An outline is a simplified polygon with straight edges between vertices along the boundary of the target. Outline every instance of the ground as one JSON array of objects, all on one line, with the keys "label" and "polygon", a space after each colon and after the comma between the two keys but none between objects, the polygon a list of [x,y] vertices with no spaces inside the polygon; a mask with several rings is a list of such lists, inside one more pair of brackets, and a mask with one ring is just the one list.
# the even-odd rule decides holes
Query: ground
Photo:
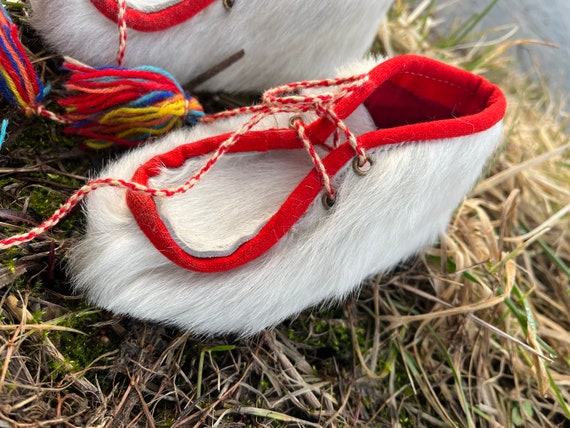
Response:
[{"label": "ground", "polygon": [[[570,415],[570,256],[568,214],[570,203],[570,146],[563,114],[544,87],[515,74],[509,41],[486,46],[478,42],[483,35],[469,33],[470,23],[460,23],[452,34],[439,34],[429,1],[414,7],[410,1],[395,1],[388,24],[380,30],[375,50],[390,54],[413,52],[437,58],[481,74],[501,86],[509,100],[504,141],[485,175],[458,209],[447,232],[439,243],[391,273],[368,280],[359,294],[336,306],[312,309],[258,337],[246,340],[234,337],[203,339],[177,330],[113,315],[88,306],[82,297],[72,293],[65,270],[65,251],[81,236],[84,218],[78,210],[53,230],[34,242],[0,252],[0,427],[89,426],[349,427],[436,427],[440,426],[541,427],[567,426]],[[29,229],[51,214],[98,167],[122,149],[84,150],[79,139],[64,136],[61,127],[43,119],[27,118],[1,100],[0,110],[9,121],[8,136],[0,153],[0,233],[6,237]],[[20,26],[42,78],[58,83],[58,58],[44,49],[25,25],[26,11],[21,3],[4,1]]]}]

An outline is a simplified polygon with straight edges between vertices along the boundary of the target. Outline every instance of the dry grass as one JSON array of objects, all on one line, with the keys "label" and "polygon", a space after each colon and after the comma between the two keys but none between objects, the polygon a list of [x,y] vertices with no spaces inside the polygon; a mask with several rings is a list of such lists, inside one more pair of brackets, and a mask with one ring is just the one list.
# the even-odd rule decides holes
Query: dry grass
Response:
[{"label": "dry grass", "polygon": [[[0,427],[83,426],[215,426],[220,427],[275,426],[436,427],[440,426],[541,427],[566,426],[570,417],[570,257],[568,215],[570,204],[570,145],[558,112],[543,88],[535,87],[510,72],[509,43],[500,41],[488,46],[465,39],[429,39],[434,23],[425,1],[416,9],[405,1],[396,1],[389,24],[380,31],[380,38],[389,52],[415,52],[445,60],[484,74],[502,86],[509,99],[505,142],[486,180],[482,180],[458,210],[442,243],[390,275],[373,277],[357,297],[334,309],[309,311],[250,342],[229,337],[203,342],[181,332],[92,310],[70,293],[61,264],[66,249],[82,229],[79,213],[45,239],[1,255],[0,294],[2,309],[0,330]],[[80,183],[87,170],[100,162],[95,156],[76,150],[49,125],[39,121],[24,121],[3,105],[2,110],[11,121],[10,136],[0,160],[1,233],[10,235],[34,223]],[[51,69],[40,51],[38,65]]]}]

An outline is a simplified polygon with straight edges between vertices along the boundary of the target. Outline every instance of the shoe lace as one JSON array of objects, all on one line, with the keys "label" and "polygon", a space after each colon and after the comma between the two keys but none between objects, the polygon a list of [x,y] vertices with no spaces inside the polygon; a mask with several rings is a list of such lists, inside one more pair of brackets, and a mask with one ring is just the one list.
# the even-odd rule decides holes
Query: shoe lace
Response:
[{"label": "shoe lace", "polygon": [[117,0],[118,4],[118,9],[117,20],[119,40],[118,48],[116,56],[116,61],[118,66],[121,67],[126,53],[127,41],[127,0]]},{"label": "shoe lace", "polygon": [[[301,118],[301,113],[314,112],[319,117],[327,119],[335,125],[333,136],[334,147],[338,146],[343,134],[356,155],[352,165],[364,172],[365,165],[371,162],[365,151],[359,144],[356,137],[334,111],[334,107],[338,101],[348,96],[360,87],[369,78],[366,74],[351,77],[299,82],[276,87],[265,92],[259,105],[240,108],[203,117],[201,121],[207,123],[247,114],[252,115],[245,123],[218,147],[196,173],[181,185],[170,188],[155,188],[128,180],[113,178],[103,178],[92,180],[74,192],[52,216],[27,232],[0,240],[0,249],[6,249],[33,240],[52,228],[71,212],[88,194],[102,187],[112,187],[147,194],[153,197],[170,197],[184,193],[194,187],[225,153],[266,117],[280,113],[292,113],[289,125],[297,134],[313,163],[325,190],[325,205],[330,207],[335,202],[336,192],[332,185],[332,179],[306,131],[307,127]],[[337,92],[327,92],[315,94],[298,93],[299,90],[326,88],[339,87]]]},{"label": "shoe lace", "polygon": [[[251,119],[245,123],[242,127],[220,146],[220,156],[244,134],[252,130],[264,117],[282,113],[292,113],[288,126],[295,131],[312,161],[326,192],[329,201],[335,201],[336,193],[330,176],[327,172],[323,162],[306,132],[307,127],[302,118],[301,113],[313,112],[319,117],[327,119],[335,125],[335,130],[333,136],[333,146],[337,147],[343,134],[357,156],[357,163],[360,168],[369,163],[369,159],[363,148],[359,145],[356,137],[351,131],[344,121],[340,119],[333,108],[339,100],[348,96],[361,86],[368,78],[367,74],[348,77],[291,83],[272,88],[264,93],[260,104],[217,113],[203,118],[202,122],[206,123],[246,114],[252,114]],[[327,92],[316,94],[299,93],[300,90],[306,90],[333,87],[341,87],[337,93]]]}]

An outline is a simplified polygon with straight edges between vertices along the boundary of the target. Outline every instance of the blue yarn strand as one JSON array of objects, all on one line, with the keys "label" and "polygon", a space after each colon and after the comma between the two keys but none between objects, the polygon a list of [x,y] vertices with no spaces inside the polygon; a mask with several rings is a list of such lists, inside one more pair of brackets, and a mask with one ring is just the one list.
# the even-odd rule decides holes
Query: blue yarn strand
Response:
[{"label": "blue yarn strand", "polygon": [[5,119],[2,122],[1,126],[0,124],[0,148],[1,148],[3,144],[6,137],[7,131],[8,121],[9,120]]}]

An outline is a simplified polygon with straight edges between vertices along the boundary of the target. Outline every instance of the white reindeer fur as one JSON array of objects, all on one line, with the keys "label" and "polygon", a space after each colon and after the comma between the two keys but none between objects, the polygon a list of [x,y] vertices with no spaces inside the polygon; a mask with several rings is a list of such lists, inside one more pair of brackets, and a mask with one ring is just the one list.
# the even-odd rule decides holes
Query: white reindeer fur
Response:
[{"label": "white reindeer fur", "polygon": [[[501,122],[484,132],[445,140],[401,144],[369,151],[375,162],[367,176],[357,176],[347,164],[333,179],[339,197],[333,209],[325,211],[318,197],[307,212],[279,242],[262,256],[236,269],[218,273],[198,273],[178,267],[158,252],[137,226],[125,202],[124,191],[105,187],[90,195],[85,206],[88,222],[85,238],[70,253],[70,269],[76,288],[96,304],[112,311],[148,320],[163,322],[200,334],[237,333],[250,336],[311,306],[343,298],[354,291],[367,276],[390,269],[434,241],[445,230],[453,211],[473,185],[501,136]],[[191,231],[197,235],[191,245],[205,251],[214,247],[229,248],[232,241],[257,229],[268,213],[273,213],[306,173],[313,167],[306,153],[300,150],[296,152],[251,153],[225,155],[195,188],[183,195],[159,203],[161,215],[176,217],[175,229],[184,236]],[[130,179],[135,170],[152,156],[168,151],[179,145],[237,129],[248,117],[239,117],[172,133],[163,139],[135,150],[108,166],[99,176]],[[181,183],[205,161],[195,157],[181,167],[167,171],[152,180],[153,186],[169,186]],[[366,108],[360,107],[345,121],[357,136],[375,130]],[[288,126],[285,115],[265,119],[259,127]]]},{"label": "white reindeer fur", "polygon": [[[315,1],[285,0],[237,0],[231,10],[227,11],[219,0],[188,21],[164,31],[146,33],[129,29],[124,66],[131,67],[141,65],[154,65],[170,71],[181,83],[185,83],[241,49],[245,49],[245,57],[198,88],[204,90],[233,92],[259,90],[287,82],[329,77],[340,64],[349,59],[362,57],[371,45],[377,30],[392,0],[337,0]],[[114,65],[118,46],[118,29],[116,24],[98,12],[89,0],[32,0],[32,24],[57,51],[92,66]],[[141,10],[156,8],[156,4],[170,4],[172,0],[153,1],[147,0],[130,0],[128,4]]]}]

